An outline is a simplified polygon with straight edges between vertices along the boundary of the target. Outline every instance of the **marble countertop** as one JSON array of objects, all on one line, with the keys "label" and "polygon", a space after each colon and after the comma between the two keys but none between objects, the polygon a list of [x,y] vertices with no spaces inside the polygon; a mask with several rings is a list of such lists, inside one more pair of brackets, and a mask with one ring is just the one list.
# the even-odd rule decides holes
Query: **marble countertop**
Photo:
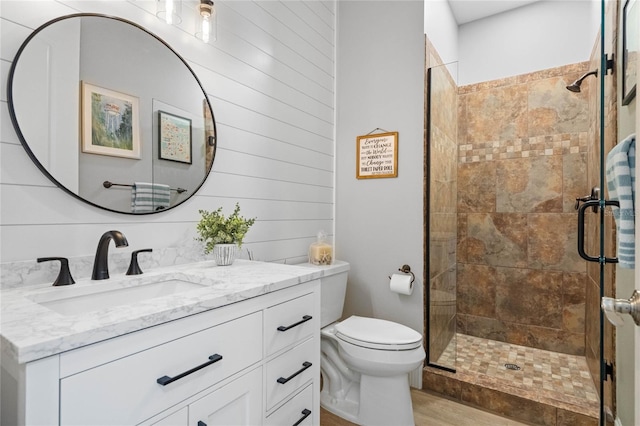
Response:
[{"label": "marble countertop", "polygon": [[[3,356],[10,356],[19,363],[25,363],[152,326],[233,303],[320,278],[324,275],[322,266],[311,268],[299,265],[289,265],[242,260],[236,260],[232,266],[219,267],[213,262],[202,262],[158,269],[135,276],[120,276],[98,281],[84,280],[70,286],[53,287],[49,284],[4,290],[0,294],[0,334]],[[168,280],[200,284],[196,288],[129,304],[99,307],[87,312],[62,314],[40,304],[51,299],[70,297],[98,291],[137,286]]]}]

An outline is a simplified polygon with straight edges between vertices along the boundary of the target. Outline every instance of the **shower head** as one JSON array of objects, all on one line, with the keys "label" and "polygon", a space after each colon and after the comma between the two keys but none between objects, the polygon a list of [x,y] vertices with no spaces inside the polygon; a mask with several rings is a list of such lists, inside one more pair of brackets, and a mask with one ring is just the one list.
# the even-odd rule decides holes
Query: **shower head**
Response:
[{"label": "shower head", "polygon": [[566,87],[569,91],[576,92],[576,93],[581,92],[581,85],[583,80],[587,77],[591,75],[593,75],[597,76],[598,72],[599,71],[596,70],[588,72],[575,81],[571,84],[566,86]]}]

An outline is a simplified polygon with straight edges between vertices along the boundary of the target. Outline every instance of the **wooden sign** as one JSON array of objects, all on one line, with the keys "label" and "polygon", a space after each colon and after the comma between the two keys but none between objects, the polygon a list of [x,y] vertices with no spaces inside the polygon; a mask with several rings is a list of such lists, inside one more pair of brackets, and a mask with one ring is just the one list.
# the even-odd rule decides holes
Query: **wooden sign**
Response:
[{"label": "wooden sign", "polygon": [[397,177],[398,132],[390,132],[386,133],[371,134],[357,137],[357,148],[356,157],[357,167],[356,174],[357,179]]}]

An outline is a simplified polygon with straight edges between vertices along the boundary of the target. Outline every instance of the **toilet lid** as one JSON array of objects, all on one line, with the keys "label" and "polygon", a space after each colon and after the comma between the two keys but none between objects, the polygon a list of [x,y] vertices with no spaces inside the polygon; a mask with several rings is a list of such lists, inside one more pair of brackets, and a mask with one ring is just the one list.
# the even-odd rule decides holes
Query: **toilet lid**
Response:
[{"label": "toilet lid", "polygon": [[374,349],[391,350],[407,350],[414,349],[421,346],[422,336],[413,329],[397,323],[380,319],[352,316],[347,319],[335,325],[336,333],[336,337],[344,341],[360,346]]}]

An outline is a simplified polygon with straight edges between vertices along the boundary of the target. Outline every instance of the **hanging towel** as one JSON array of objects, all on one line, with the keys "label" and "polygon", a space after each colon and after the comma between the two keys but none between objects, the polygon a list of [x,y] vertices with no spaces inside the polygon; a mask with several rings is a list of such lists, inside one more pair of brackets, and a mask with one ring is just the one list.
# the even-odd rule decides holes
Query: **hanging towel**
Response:
[{"label": "hanging towel", "polygon": [[168,185],[147,183],[143,182],[135,182],[132,187],[131,209],[133,213],[147,213],[168,208],[170,203],[170,188]]},{"label": "hanging towel", "polygon": [[634,211],[635,193],[635,133],[626,138],[612,149],[607,156],[606,167],[607,185],[610,200],[620,201],[620,209],[613,207],[613,214],[616,222],[618,246],[617,255],[621,267],[630,269],[635,267],[635,215]]}]

